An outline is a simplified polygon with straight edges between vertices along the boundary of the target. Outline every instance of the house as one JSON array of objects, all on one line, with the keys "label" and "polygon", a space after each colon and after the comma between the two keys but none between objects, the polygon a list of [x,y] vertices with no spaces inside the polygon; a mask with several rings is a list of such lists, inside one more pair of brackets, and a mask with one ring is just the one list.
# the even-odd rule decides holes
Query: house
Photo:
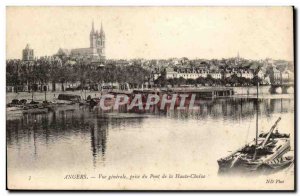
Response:
[{"label": "house", "polygon": [[290,82],[294,80],[294,76],[293,72],[290,72],[292,71],[285,69],[287,70],[284,70],[281,74],[281,75],[283,82]]},{"label": "house", "polygon": [[166,79],[178,78],[177,77],[177,72],[173,70],[175,69],[171,68],[166,68]]},{"label": "house", "polygon": [[241,73],[241,77],[249,79],[253,79],[254,75],[252,71],[250,70],[242,70]]},{"label": "house", "polygon": [[224,74],[224,78],[228,78],[232,76],[234,74],[230,71],[225,71]]},{"label": "house", "polygon": [[205,70],[200,70],[199,75],[199,77],[206,78],[207,78],[207,77],[209,73],[209,71]]},{"label": "house", "polygon": [[281,81],[281,72],[274,66],[273,65],[272,71],[273,79],[274,81],[272,82],[276,83],[280,83]]},{"label": "house", "polygon": [[228,78],[234,76],[232,75],[237,74],[237,72],[234,68],[230,69],[232,68],[227,68],[226,70],[225,68],[224,74],[223,72],[224,78]]},{"label": "house", "polygon": [[262,69],[260,69],[257,74],[258,78],[263,79],[264,79],[265,73]]},{"label": "house", "polygon": [[200,77],[206,78],[209,73],[209,71],[207,70],[196,68],[177,68],[173,69],[171,68],[167,68],[166,71],[166,77],[167,79],[174,78],[181,78],[181,77],[185,79],[196,79]]},{"label": "house", "polygon": [[222,76],[221,72],[218,71],[210,73],[211,77],[215,79],[221,79],[222,77]]},{"label": "house", "polygon": [[162,76],[161,75],[161,71],[158,69],[156,69],[151,72],[151,76],[153,80],[154,81],[158,79],[158,77]]}]

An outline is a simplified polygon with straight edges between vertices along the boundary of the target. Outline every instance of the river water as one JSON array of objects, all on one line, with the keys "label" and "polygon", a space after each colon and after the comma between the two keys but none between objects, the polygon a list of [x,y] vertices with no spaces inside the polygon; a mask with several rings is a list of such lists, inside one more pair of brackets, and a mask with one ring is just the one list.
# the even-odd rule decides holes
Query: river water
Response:
[{"label": "river water", "polygon": [[[90,178],[102,174],[110,175],[133,174],[139,175],[147,173],[162,174],[188,174],[192,173],[205,175],[209,179],[218,179],[218,167],[217,160],[250,141],[255,137],[256,117],[256,99],[250,98],[227,98],[225,99],[214,99],[200,101],[198,110],[169,110],[152,112],[144,114],[125,113],[121,110],[108,113],[97,108],[81,107],[36,115],[25,115],[7,119],[6,137],[7,141],[7,166],[8,176],[12,176],[10,183],[16,179],[30,187],[29,181],[42,182],[49,184],[56,182],[61,184],[65,183],[62,179],[68,174],[87,174]],[[280,132],[291,134],[291,144],[293,150],[294,116],[294,98],[281,98],[269,96],[268,98],[261,98],[258,102],[258,117],[259,131],[268,131],[278,117],[283,118],[278,126]],[[201,183],[189,188],[213,188],[211,182],[205,186]],[[68,183],[66,188],[78,188]],[[52,188],[59,187],[57,183]],[[96,183],[94,188],[99,188]]]}]

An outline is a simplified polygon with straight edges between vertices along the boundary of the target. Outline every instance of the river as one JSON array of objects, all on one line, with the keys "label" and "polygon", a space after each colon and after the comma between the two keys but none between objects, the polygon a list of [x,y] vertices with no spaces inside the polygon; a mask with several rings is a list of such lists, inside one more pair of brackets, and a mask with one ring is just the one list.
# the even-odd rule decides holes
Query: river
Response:
[{"label": "river", "polygon": [[[192,173],[205,175],[209,183],[200,183],[196,186],[185,184],[187,188],[208,189],[214,187],[213,182],[227,177],[218,177],[218,167],[217,160],[250,141],[255,137],[256,107],[254,98],[242,98],[213,99],[200,101],[199,110],[171,110],[159,111],[143,114],[126,114],[123,110],[106,113],[97,108],[79,107],[75,110],[63,110],[36,115],[24,115],[19,117],[7,119],[6,137],[7,141],[7,171],[12,180],[18,180],[24,183],[24,187],[30,187],[28,178],[37,182],[48,182],[49,189],[63,184],[67,187],[73,186],[63,181],[65,174],[84,173],[90,176],[101,174],[142,174],[147,173],[188,174]],[[283,118],[277,127],[281,132],[291,134],[291,146],[293,151],[294,121],[294,98],[280,98],[270,96],[266,98],[260,98],[258,103],[259,131],[268,131],[278,117]],[[148,184],[158,188],[161,185],[154,181]],[[95,183],[90,188],[99,188],[99,183]],[[142,185],[138,187],[142,189],[147,185]],[[110,186],[119,182],[111,182]],[[49,183],[46,179],[53,179]]]}]

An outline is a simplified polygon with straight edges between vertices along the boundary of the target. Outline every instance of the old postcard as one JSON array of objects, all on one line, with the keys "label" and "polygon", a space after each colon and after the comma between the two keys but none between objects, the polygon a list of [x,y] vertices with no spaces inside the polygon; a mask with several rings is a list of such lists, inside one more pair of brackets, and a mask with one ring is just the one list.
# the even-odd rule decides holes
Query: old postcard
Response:
[{"label": "old postcard", "polygon": [[6,11],[6,117],[7,189],[12,190],[203,190],[278,190],[293,191],[295,187],[295,128],[294,124],[295,110],[295,72],[293,42],[293,7],[99,7],[95,6],[71,7],[7,6]]}]

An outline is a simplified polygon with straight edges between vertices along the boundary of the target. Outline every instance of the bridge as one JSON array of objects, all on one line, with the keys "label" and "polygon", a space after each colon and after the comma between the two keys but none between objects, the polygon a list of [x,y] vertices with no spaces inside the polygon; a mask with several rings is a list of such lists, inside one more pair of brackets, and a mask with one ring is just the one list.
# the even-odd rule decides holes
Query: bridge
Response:
[{"label": "bridge", "polygon": [[270,92],[272,93],[276,93],[276,90],[280,89],[283,91],[280,93],[284,94],[287,94],[288,93],[288,89],[292,87],[294,90],[294,83],[290,82],[286,83],[281,83],[282,82],[278,83],[272,83],[270,88]]}]

